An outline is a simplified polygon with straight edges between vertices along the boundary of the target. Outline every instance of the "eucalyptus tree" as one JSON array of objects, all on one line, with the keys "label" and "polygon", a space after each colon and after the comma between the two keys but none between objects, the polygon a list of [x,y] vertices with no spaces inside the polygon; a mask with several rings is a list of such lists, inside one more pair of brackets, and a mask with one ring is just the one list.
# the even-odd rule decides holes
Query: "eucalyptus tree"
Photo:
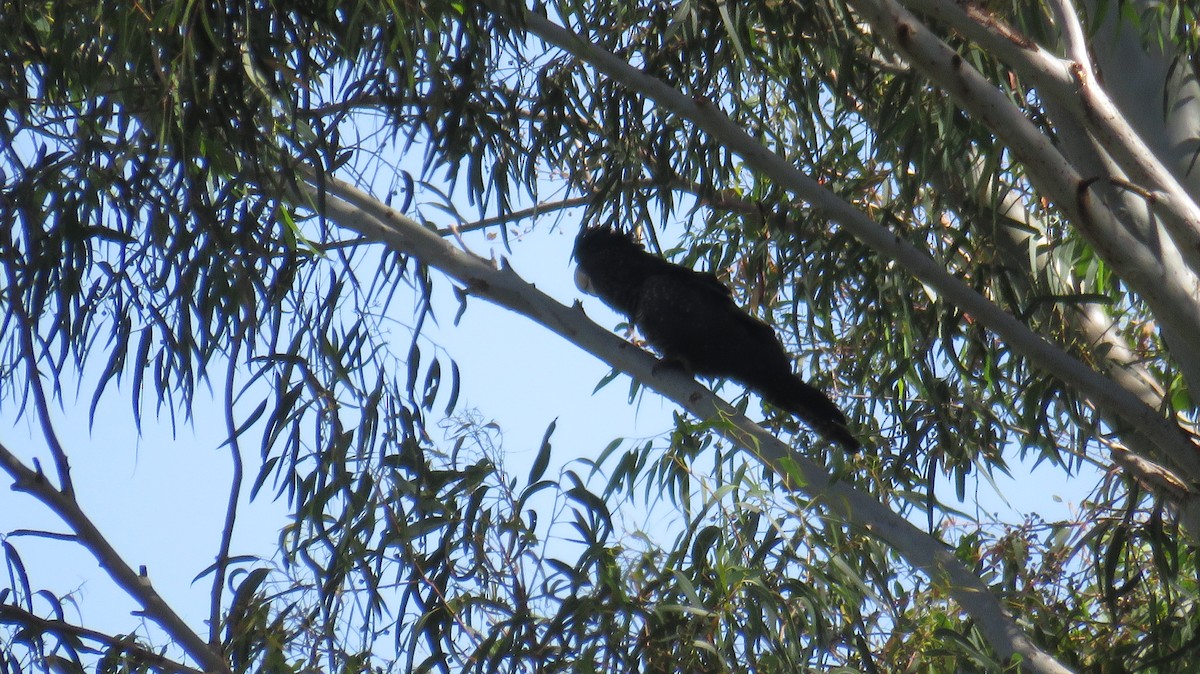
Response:
[{"label": "eucalyptus tree", "polygon": [[[722,3],[456,3],[66,2],[13,4],[0,13],[4,73],[0,411],[40,427],[43,441],[19,448],[0,436],[0,461],[15,488],[52,509],[67,531],[50,534],[89,551],[153,626],[132,636],[95,629],[21,562],[22,522],[6,522],[7,585],[0,592],[4,671],[71,669],[221,672],[296,669],[707,671],[1173,670],[1196,660],[1196,387],[1200,382],[1197,17],[1186,2],[961,3],[944,0]],[[476,230],[504,238],[523,219],[535,235],[585,222],[636,230],[650,248],[721,276],[741,305],[773,325],[813,381],[835,398],[867,451],[850,457],[745,395],[728,402],[534,287],[505,264],[475,256],[459,243]],[[190,624],[88,518],[53,409],[82,378],[92,414],[107,396],[130,395],[129,417],[189,415],[210,389],[223,407],[233,476],[222,544],[195,567],[212,587],[207,625]],[[507,307],[611,365],[615,373],[680,405],[673,432],[643,443],[597,440],[594,482],[568,468],[547,476],[552,429],[524,479],[503,472],[494,429],[456,408],[462,371],[420,341],[439,284],[454,287],[466,312],[478,299]],[[975,521],[959,512],[970,482],[1020,465],[1047,464],[1067,478],[1087,466],[1103,476],[1072,521]],[[229,546],[243,493],[284,501],[292,511],[273,559],[238,557]],[[627,500],[677,513],[675,541],[632,535],[612,514]],[[402,344],[384,327],[400,293],[410,293],[417,317]],[[446,443],[428,431],[446,416],[458,420]],[[549,523],[530,504],[554,503]]]}]

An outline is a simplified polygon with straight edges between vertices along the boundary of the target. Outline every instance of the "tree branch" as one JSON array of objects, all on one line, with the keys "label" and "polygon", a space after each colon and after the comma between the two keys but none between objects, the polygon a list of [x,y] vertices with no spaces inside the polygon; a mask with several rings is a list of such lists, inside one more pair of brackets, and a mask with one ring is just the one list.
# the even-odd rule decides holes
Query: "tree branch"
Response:
[{"label": "tree branch", "polygon": [[910,13],[892,0],[852,0],[854,7],[928,79],[946,91],[956,102],[1001,138],[1025,168],[1033,184],[1062,210],[1105,261],[1142,296],[1159,318],[1165,332],[1176,338],[1173,346],[1184,352],[1200,352],[1200,304],[1195,301],[1195,278],[1189,271],[1182,278],[1176,270],[1165,266],[1158,254],[1162,246],[1134,236],[1129,223],[1121,220],[1122,204],[1110,205],[1109,201],[1123,197],[1102,180],[1110,174],[1097,163],[1094,175],[1085,177],[1007,97]]},{"label": "tree branch", "polygon": [[169,659],[134,642],[131,637],[118,637],[56,619],[47,619],[13,605],[0,605],[0,622],[21,626],[32,625],[37,632],[59,635],[68,634],[77,638],[96,642],[110,649],[119,649],[136,661],[154,668],[180,674],[205,674],[205,673]]},{"label": "tree branch", "polygon": [[[1058,124],[1076,123],[1096,137],[1097,144],[1114,159],[1131,181],[1151,186],[1155,193],[1151,206],[1163,216],[1172,240],[1194,275],[1200,273],[1200,208],[1170,170],[1166,168],[1127,121],[1095,78],[1096,69],[1088,54],[1083,28],[1072,6],[1064,0],[1052,0],[1050,4],[1072,62],[1066,62],[1024,37],[997,17],[974,6],[945,0],[907,0],[908,5],[961,31],[1036,86],[1042,99],[1054,97],[1070,117],[1058,116]],[[870,0],[883,3],[895,0]]]},{"label": "tree branch", "polygon": [[[1031,362],[1080,390],[1088,399],[1141,430],[1161,454],[1161,459],[1176,467],[1191,480],[1200,483],[1200,458],[1194,444],[1180,433],[1179,428],[1132,394],[1054,345],[949,273],[925,252],[908,243],[820,185],[789,162],[768,150],[725,116],[708,100],[691,98],[629,65],[623,60],[542,17],[529,13],[523,17],[527,29],[546,41],[565,50],[670,111],[690,121],[720,141],[749,165],[797,194],[884,257],[891,259],[1005,340],[1013,350],[1025,355]],[[1048,145],[1046,160],[1072,175],[1075,170]],[[1037,146],[1045,145],[1047,140],[1034,131]],[[1153,264],[1153,258],[1138,259],[1141,263]],[[1045,172],[1050,166],[1036,157]],[[976,86],[985,85],[975,72]],[[1106,211],[1098,211],[1096,217],[1106,217]]]},{"label": "tree branch", "polygon": [[946,547],[862,491],[836,480],[819,464],[801,455],[740,414],[695,380],[675,372],[654,373],[658,360],[589,320],[579,307],[566,307],[536,289],[505,265],[497,269],[483,259],[457,249],[429,229],[382,204],[364,192],[333,177],[309,172],[306,183],[296,185],[301,203],[324,206],[323,216],[332,222],[415,257],[462,284],[467,292],[526,316],[672,400],[702,420],[721,419],[716,430],[751,453],[777,474],[785,485],[814,497],[843,519],[884,540],[933,581],[942,586],[974,620],[997,652],[1005,659],[1019,653],[1030,672],[1060,673],[1069,671],[1034,644],[1009,615],[984,582],[962,565]]},{"label": "tree branch", "polygon": [[221,654],[204,642],[154,589],[149,579],[141,575],[128,565],[80,508],[73,495],[55,488],[40,471],[31,470],[4,446],[0,443],[0,465],[14,480],[13,489],[30,494],[51,509],[74,531],[81,544],[89,551],[118,586],[139,603],[147,617],[158,625],[182,646],[187,653],[209,673],[229,674],[229,668]]},{"label": "tree branch", "polygon": [[[1098,253],[1152,307],[1169,347],[1180,354],[1200,352],[1200,304],[1197,300],[1198,280],[1189,258],[1200,258],[1200,240],[1190,233],[1193,209],[1187,207],[1156,219],[1149,213],[1158,199],[1191,202],[1176,180],[1153,156],[1108,99],[1092,82],[1083,82],[1081,73],[1069,74],[1063,61],[1031,44],[1010,38],[1011,29],[991,30],[958,10],[937,13],[1013,60],[1032,81],[1039,83],[1039,94],[1057,125],[1063,147],[1073,152],[1069,162],[1001,91],[991,84],[895,0],[854,0],[854,6],[930,80],[945,90],[956,102],[983,122],[1006,143],[1024,165],[1033,184],[1059,206]],[[1125,173],[1144,180],[1155,189],[1155,198],[1130,204],[1132,195],[1107,183],[1106,178],[1124,178]],[[1200,366],[1183,356],[1177,360],[1186,379],[1193,388],[1200,387]],[[1090,89],[1095,100],[1080,102]],[[944,8],[937,0],[927,0],[931,7]],[[991,16],[986,26],[1003,25]],[[1090,171],[1085,178],[1080,167]],[[1166,236],[1159,230],[1165,224]]]}]

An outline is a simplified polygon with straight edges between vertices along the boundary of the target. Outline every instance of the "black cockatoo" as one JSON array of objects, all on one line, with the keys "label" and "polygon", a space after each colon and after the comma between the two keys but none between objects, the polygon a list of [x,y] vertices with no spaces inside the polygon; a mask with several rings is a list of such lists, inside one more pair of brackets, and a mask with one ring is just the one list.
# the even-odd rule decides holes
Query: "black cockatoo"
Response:
[{"label": "black cockatoo", "polygon": [[741,310],[732,299],[730,290],[712,274],[698,272],[669,262],[647,252],[631,235],[608,227],[583,228],[575,241],[574,256],[577,261],[576,284],[585,292],[597,296],[614,309],[626,315],[667,363],[680,366],[696,376],[727,378],[748,387],[772,404],[796,415],[819,432],[853,452],[860,448],[860,443],[847,429],[845,416],[828,397],[793,374],[789,356],[771,327]]}]

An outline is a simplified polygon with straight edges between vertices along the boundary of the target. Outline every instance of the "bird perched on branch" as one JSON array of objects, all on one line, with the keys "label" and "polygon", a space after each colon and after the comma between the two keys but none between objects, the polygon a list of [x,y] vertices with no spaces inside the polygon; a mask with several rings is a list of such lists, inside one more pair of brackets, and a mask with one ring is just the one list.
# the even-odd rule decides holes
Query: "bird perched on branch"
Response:
[{"label": "bird perched on branch", "polygon": [[576,282],[582,291],[597,296],[615,310],[626,315],[668,365],[679,366],[691,374],[729,379],[749,388],[774,405],[798,416],[814,429],[851,451],[859,450],[860,444],[847,428],[845,416],[827,396],[792,373],[790,357],[770,326],[744,312],[733,301],[730,290],[711,273],[702,273],[669,262],[647,252],[631,235],[608,227],[583,228],[575,241],[574,256],[577,262]]}]

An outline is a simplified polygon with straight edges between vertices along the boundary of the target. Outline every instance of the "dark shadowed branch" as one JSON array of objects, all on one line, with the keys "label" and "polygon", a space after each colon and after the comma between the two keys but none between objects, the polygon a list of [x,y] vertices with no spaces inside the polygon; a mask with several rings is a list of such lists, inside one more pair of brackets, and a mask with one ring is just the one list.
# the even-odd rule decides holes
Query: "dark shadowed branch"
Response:
[{"label": "dark shadowed branch", "polygon": [[147,648],[141,646],[126,637],[117,637],[57,619],[47,619],[12,605],[0,605],[0,623],[10,622],[17,625],[30,626],[41,632],[59,635],[69,635],[78,639],[93,642],[111,650],[118,650],[127,656],[131,661],[158,669],[179,674],[204,674],[202,671],[171,660]]}]

